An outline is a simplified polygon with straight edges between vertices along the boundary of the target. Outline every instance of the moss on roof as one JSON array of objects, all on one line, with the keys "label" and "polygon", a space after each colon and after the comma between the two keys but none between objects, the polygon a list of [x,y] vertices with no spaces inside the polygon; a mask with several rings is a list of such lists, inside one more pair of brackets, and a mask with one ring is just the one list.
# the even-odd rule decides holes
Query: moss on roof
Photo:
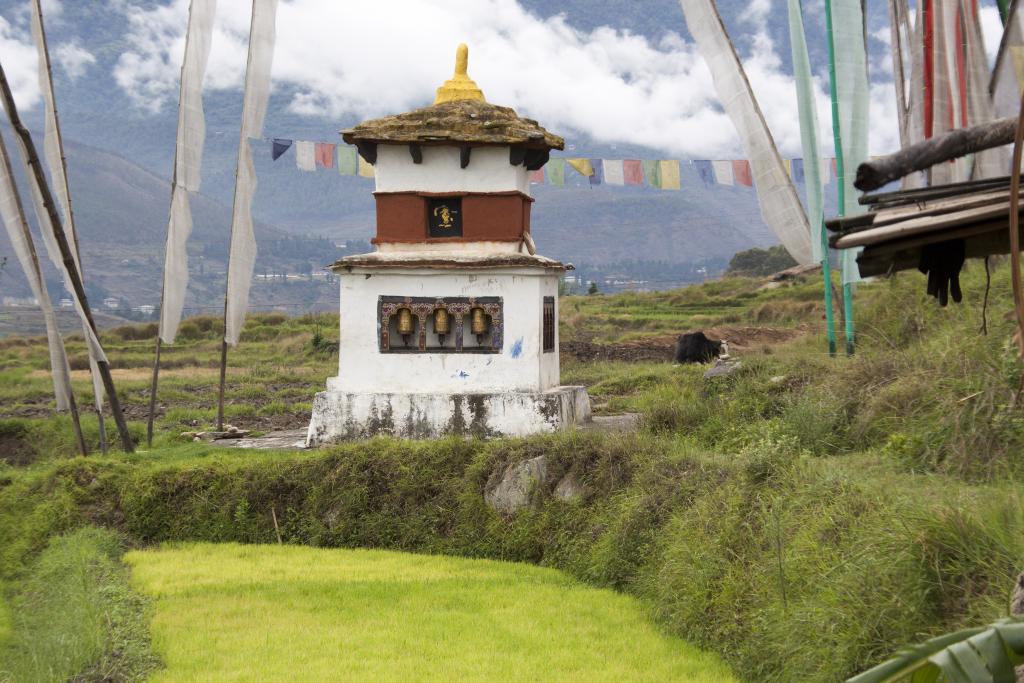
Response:
[{"label": "moss on roof", "polygon": [[390,144],[454,142],[482,145],[520,145],[537,149],[564,149],[564,139],[548,132],[534,120],[520,117],[513,109],[491,104],[483,101],[466,99],[444,102],[409,112],[363,122],[352,128],[342,131],[344,142],[351,144],[361,141]]}]

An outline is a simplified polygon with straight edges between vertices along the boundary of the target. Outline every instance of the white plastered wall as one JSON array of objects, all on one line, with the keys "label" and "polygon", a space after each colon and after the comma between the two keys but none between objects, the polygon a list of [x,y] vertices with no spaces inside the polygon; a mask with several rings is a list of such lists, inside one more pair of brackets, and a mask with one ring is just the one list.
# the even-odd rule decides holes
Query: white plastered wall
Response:
[{"label": "white plastered wall", "polygon": [[[543,296],[556,296],[556,322],[559,273],[543,269],[527,268],[492,270],[380,270],[354,268],[352,272],[340,272],[340,308],[339,375],[328,380],[328,390],[347,392],[385,392],[389,393],[543,391],[559,384],[559,362],[557,348],[557,324],[555,351],[542,352]],[[381,295],[419,297],[502,297],[504,321],[503,345],[499,353],[380,353],[378,333],[378,300]]]},{"label": "white plastered wall", "polygon": [[407,145],[395,145],[379,144],[377,148],[377,159],[375,165],[376,192],[401,192],[408,191],[431,192],[499,192],[518,191],[529,195],[528,173],[524,165],[512,166],[509,161],[509,147],[472,147],[469,165],[465,169],[461,168],[460,149],[454,146],[422,146],[422,163],[414,163]]}]

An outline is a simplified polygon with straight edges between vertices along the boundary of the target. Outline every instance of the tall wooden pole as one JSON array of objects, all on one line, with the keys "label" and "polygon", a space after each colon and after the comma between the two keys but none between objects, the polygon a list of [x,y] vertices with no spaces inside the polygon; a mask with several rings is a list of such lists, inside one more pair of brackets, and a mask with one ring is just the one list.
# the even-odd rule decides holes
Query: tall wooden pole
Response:
[{"label": "tall wooden pole", "polygon": [[[81,278],[65,233],[30,133],[21,120],[4,70],[0,63],[0,95],[11,124],[19,138],[29,166],[41,195],[44,208],[48,214],[64,266],[76,297],[85,316],[90,329],[98,339],[98,334]],[[119,402],[108,361],[96,361],[125,452],[133,452],[134,448]]]},{"label": "tall wooden pole", "polygon": [[220,366],[218,404],[217,425],[217,431],[223,431],[224,427],[224,403],[226,379],[226,367],[228,348],[228,344],[225,337],[222,341]]},{"label": "tall wooden pole", "polygon": [[155,352],[150,391],[148,410],[147,427],[147,447],[151,447],[153,438],[155,409],[157,389],[159,374],[162,342],[159,329],[158,329],[155,346]]},{"label": "tall wooden pole", "polygon": [[[76,259],[80,269],[80,273],[84,281],[84,270],[82,263],[77,231],[74,228],[74,216],[67,171],[67,165],[62,136],[60,132],[59,114],[57,108],[52,86],[53,79],[45,28],[42,18],[41,0],[34,0],[39,18],[39,26],[41,42],[41,54],[45,64],[48,86],[51,92],[51,99],[56,135],[56,139],[61,165],[64,194],[67,202],[66,206],[68,223],[71,230]],[[97,398],[95,407],[98,421],[100,451],[105,454],[108,450],[105,423],[101,400]],[[90,366],[90,375],[94,369]]]}]

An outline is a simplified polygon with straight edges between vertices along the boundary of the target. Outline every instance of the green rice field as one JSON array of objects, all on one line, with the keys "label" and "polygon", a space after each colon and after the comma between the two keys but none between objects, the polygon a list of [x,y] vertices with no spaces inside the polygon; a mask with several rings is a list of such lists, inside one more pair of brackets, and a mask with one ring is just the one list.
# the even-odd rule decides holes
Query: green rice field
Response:
[{"label": "green rice field", "polygon": [[515,563],[373,550],[314,549],[309,547],[224,544],[183,544],[126,554],[136,588],[153,600],[152,644],[166,667],[154,674],[153,681],[258,681],[262,680],[353,681],[545,680],[550,681],[665,681],[726,682],[736,680],[720,659],[656,630],[639,601],[612,591],[587,587],[556,570]]}]

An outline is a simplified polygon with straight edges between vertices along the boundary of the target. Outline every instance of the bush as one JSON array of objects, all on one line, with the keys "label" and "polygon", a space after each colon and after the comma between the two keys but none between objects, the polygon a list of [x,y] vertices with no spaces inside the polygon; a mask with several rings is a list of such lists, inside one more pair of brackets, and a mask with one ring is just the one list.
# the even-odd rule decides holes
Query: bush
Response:
[{"label": "bush", "polygon": [[793,259],[782,245],[777,245],[766,249],[754,248],[736,253],[730,260],[727,270],[725,275],[766,276],[797,265],[797,262]]},{"label": "bush", "polygon": [[123,341],[130,341],[151,340],[156,338],[159,327],[157,323],[150,323],[146,324],[130,325],[120,326],[109,330],[109,334],[114,336]]}]

